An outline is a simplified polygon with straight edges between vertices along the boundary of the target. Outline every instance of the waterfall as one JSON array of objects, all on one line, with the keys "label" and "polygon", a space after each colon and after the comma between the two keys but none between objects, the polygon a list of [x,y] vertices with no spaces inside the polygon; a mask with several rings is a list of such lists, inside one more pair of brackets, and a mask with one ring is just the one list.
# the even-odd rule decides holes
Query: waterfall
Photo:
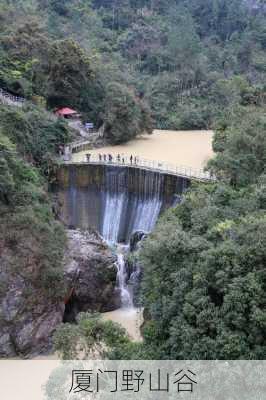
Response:
[{"label": "waterfall", "polygon": [[117,285],[120,292],[121,302],[122,309],[123,308],[133,308],[133,297],[129,287],[127,283],[128,281],[128,275],[126,267],[125,258],[123,253],[120,248],[118,248],[117,257]]},{"label": "waterfall", "polygon": [[127,167],[118,167],[110,165],[80,165],[63,166],[58,174],[59,184],[57,189],[60,206],[60,216],[67,226],[84,229],[93,229],[102,235],[104,239],[110,243],[128,243],[133,233],[140,230],[147,233],[152,231],[161,211],[180,201],[180,197],[189,185],[188,179],[143,169]]},{"label": "waterfall", "polygon": [[130,190],[133,182],[129,182],[126,170],[110,169],[106,171],[105,186],[102,192],[102,224],[99,230],[105,240],[110,243],[128,243],[132,234],[136,231],[141,230],[145,232],[149,232],[153,229],[162,208],[163,202],[163,187],[164,177],[160,174],[137,170],[134,177],[135,178],[134,185],[136,190]]},{"label": "waterfall", "polygon": [[76,165],[65,168],[61,176],[60,199],[62,203],[62,218],[68,226],[84,229],[93,229],[100,233],[105,241],[112,246],[117,246],[117,285],[121,295],[121,303],[123,308],[130,308],[133,304],[133,291],[141,271],[136,270],[129,276],[125,259],[125,251],[133,234],[140,231],[147,233],[152,231],[162,210],[180,201],[180,196],[189,184],[188,180],[183,178],[137,168],[111,166]]},{"label": "waterfall", "polygon": [[116,193],[118,194],[107,193],[106,195],[104,215],[103,222],[102,231],[102,235],[105,240],[109,243],[117,243],[118,239],[119,231],[122,215],[123,207],[125,203],[126,199],[125,193]]},{"label": "waterfall", "polygon": [[130,190],[132,183],[128,179],[127,170],[110,169],[106,171],[105,182],[105,186],[102,192],[102,201],[103,217],[101,231],[103,237],[109,244],[117,246],[117,285],[120,292],[121,304],[122,308],[133,308],[133,291],[139,275],[139,271],[134,271],[129,278],[125,259],[125,255],[129,250],[129,246],[120,244],[123,242],[128,243],[132,234],[137,231],[151,232],[155,225],[161,210],[163,202],[163,188],[164,178],[161,174],[151,173],[147,174],[146,171],[136,170],[134,178],[134,186],[137,190]]},{"label": "waterfall", "polygon": [[143,201],[137,201],[136,209],[135,213],[134,218],[133,228],[131,233],[138,231],[142,231],[147,233],[151,232],[155,225],[159,215],[162,205],[162,201],[158,195],[152,199],[148,199]]}]

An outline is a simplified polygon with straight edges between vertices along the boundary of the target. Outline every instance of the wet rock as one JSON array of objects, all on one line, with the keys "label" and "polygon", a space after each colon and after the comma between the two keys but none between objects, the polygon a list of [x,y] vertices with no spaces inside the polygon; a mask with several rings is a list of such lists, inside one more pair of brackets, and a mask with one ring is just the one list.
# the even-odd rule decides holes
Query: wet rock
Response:
[{"label": "wet rock", "polygon": [[147,237],[147,233],[146,233],[142,231],[136,231],[131,235],[130,240],[130,252],[134,252],[134,251],[138,250],[140,242]]},{"label": "wet rock", "polygon": [[66,306],[65,321],[73,321],[78,312],[85,311],[94,311],[101,312],[112,311],[116,309],[120,306],[120,299],[119,294],[116,288],[116,277],[117,273],[116,262],[116,257],[98,234],[92,232],[76,230],[68,230],[68,250],[66,255],[65,270],[65,277],[68,288],[68,296],[66,296]]},{"label": "wet rock", "polygon": [[56,327],[62,320],[64,309],[63,299],[48,299],[44,290],[40,287],[39,282],[31,278],[36,268],[33,251],[27,262],[27,266],[22,269],[19,264],[13,265],[13,251],[7,246],[0,246],[0,358],[18,357],[27,358],[35,353],[39,354],[44,351],[48,351],[51,346],[51,337]]},{"label": "wet rock", "polygon": [[47,352],[48,350],[52,348],[52,336],[55,329],[62,321],[64,310],[64,303],[54,304],[49,304],[45,306],[45,301],[42,307],[40,307],[38,315],[35,316],[30,313],[24,315],[23,319],[14,330],[12,334],[12,341],[18,355],[24,355],[26,354],[32,356]]},{"label": "wet rock", "polygon": [[10,357],[14,357],[16,356],[16,352],[12,343],[12,340],[10,335],[8,331],[6,328],[6,333],[4,333],[5,329],[1,331],[0,342],[0,356],[1,358]]},{"label": "wet rock", "polygon": [[4,320],[8,322],[12,322],[19,315],[23,302],[24,293],[26,285],[23,278],[19,276],[17,276],[12,279],[12,281],[9,285],[8,291],[5,293],[5,297],[3,298],[1,306],[2,316]]}]

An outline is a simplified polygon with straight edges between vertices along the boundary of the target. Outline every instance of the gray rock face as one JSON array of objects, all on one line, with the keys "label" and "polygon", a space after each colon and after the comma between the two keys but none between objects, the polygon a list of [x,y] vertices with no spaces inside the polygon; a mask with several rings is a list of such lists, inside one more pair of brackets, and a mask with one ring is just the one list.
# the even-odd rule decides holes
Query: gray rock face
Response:
[{"label": "gray rock face", "polygon": [[68,321],[74,320],[77,313],[83,311],[96,311],[100,312],[111,311],[119,307],[120,303],[119,293],[116,289],[116,278],[117,272],[115,256],[108,247],[96,233],[83,232],[79,230],[68,230],[69,246],[66,256],[65,269],[65,276],[68,288],[68,295],[66,298],[66,307],[65,320]]},{"label": "gray rock face", "polygon": [[[54,303],[50,302],[43,294],[41,289],[34,287],[31,283],[27,284],[21,277],[10,276],[8,280],[10,284],[5,296],[2,299],[0,306],[1,311],[0,332],[0,358],[13,357],[24,357],[33,356],[47,351],[51,346],[51,337],[57,325],[62,321],[65,306],[62,300]],[[30,291],[30,296],[27,295]]]},{"label": "gray rock face", "polygon": [[142,231],[137,231],[133,233],[130,238],[130,252],[134,252],[134,251],[138,250],[139,246],[140,246],[140,242],[146,238],[148,234]]},{"label": "gray rock face", "polygon": [[79,231],[68,231],[68,249],[65,256],[65,272],[66,294],[65,299],[47,299],[40,285],[32,279],[30,283],[19,270],[11,273],[9,262],[10,258],[8,252],[4,248],[0,255],[0,358],[17,357],[31,357],[47,352],[51,347],[51,341],[53,333],[58,325],[69,316],[65,310],[69,309],[75,316],[78,311],[103,311],[112,310],[119,306],[119,297],[116,291],[116,272],[115,257],[110,250],[96,234],[83,233]]},{"label": "gray rock face", "polygon": [[41,353],[48,350],[51,345],[51,340],[52,334],[56,327],[62,320],[64,309],[64,304],[63,299],[55,301],[48,300],[44,291],[36,281],[27,278],[34,269],[33,257],[29,259],[28,266],[28,270],[21,269],[12,265],[12,253],[9,248],[2,246],[0,249],[0,358],[17,357],[25,357]]}]

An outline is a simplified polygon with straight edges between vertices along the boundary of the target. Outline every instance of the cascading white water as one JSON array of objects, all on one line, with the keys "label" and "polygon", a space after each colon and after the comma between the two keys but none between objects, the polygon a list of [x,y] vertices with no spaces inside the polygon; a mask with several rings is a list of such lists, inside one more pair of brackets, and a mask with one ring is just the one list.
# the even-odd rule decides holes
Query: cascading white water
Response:
[{"label": "cascading white water", "polygon": [[160,213],[162,205],[162,201],[159,195],[153,198],[143,200],[139,199],[135,199],[131,208],[131,226],[129,226],[129,221],[124,221],[125,215],[125,210],[127,206],[128,199],[126,193],[114,194],[108,194],[107,192],[106,198],[102,230],[102,236],[108,243],[115,244],[119,242],[119,235],[121,227],[126,224],[126,229],[128,232],[128,238],[133,233],[137,231],[142,231],[148,233],[152,231],[156,223]]},{"label": "cascading white water", "polygon": [[159,174],[146,174],[145,171],[137,171],[136,180],[135,184],[137,188],[135,193],[129,192],[125,171],[119,172],[116,170],[110,170],[106,172],[106,178],[105,187],[102,193],[102,202],[103,216],[101,232],[103,237],[110,245],[117,246],[117,285],[120,292],[122,308],[129,308],[133,307],[133,291],[128,282],[131,281],[133,286],[134,279],[130,280],[126,268],[125,258],[125,254],[128,250],[127,246],[122,246],[120,241],[128,242],[132,233],[138,231],[151,232],[155,225],[162,207],[163,202],[162,198],[163,176]]},{"label": "cascading white water", "polygon": [[127,273],[124,255],[122,251],[121,251],[118,246],[117,260],[117,264],[116,262],[117,268],[117,285],[120,292],[121,302],[121,307],[124,308],[133,308],[133,301],[132,294],[129,287],[127,283],[128,279],[128,275]]},{"label": "cascading white water", "polygon": [[67,225],[73,227],[96,230],[110,243],[128,243],[132,234],[138,229],[148,233],[153,229],[161,210],[168,208],[176,201],[181,201],[174,197],[182,194],[189,184],[188,180],[174,176],[132,167],[124,167],[89,165],[85,167],[74,165],[66,169],[66,175],[62,174],[62,181],[59,188],[58,195],[60,199],[60,216]]},{"label": "cascading white water", "polygon": [[107,193],[106,195],[104,215],[102,230],[102,235],[107,242],[112,243],[117,243],[119,232],[122,214],[123,208],[125,204],[126,200],[126,193]]},{"label": "cascading white water", "polygon": [[152,199],[145,200],[142,202],[138,201],[136,208],[136,213],[135,211],[132,233],[137,232],[135,231],[151,232],[155,225],[159,215],[162,205],[162,201],[158,195]]},{"label": "cascading white water", "polygon": [[131,235],[136,231],[141,230],[148,233],[154,228],[163,204],[163,189],[164,177],[159,174],[146,173],[146,171],[136,171],[134,183],[135,187],[133,192],[129,188],[130,183],[128,181],[127,171],[123,170],[119,172],[111,170],[106,172],[106,176],[105,187],[102,193],[102,223],[100,231],[106,241],[113,244],[129,241]]}]

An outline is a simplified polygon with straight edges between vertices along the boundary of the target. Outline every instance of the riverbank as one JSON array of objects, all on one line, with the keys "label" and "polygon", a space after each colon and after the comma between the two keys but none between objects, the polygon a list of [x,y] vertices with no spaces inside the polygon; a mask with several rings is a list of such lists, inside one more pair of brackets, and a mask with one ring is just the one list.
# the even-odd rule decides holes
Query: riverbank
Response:
[{"label": "riverbank", "polygon": [[[143,318],[143,309],[132,308],[128,309],[119,309],[111,312],[101,313],[103,320],[108,321],[108,320],[119,324],[124,328],[132,341],[137,342],[143,341],[142,340],[141,332],[140,328],[144,321]],[[57,352],[53,352],[46,355],[41,355],[31,358],[34,360],[59,360],[60,358]],[[13,360],[18,360],[18,358],[17,358]]]}]

